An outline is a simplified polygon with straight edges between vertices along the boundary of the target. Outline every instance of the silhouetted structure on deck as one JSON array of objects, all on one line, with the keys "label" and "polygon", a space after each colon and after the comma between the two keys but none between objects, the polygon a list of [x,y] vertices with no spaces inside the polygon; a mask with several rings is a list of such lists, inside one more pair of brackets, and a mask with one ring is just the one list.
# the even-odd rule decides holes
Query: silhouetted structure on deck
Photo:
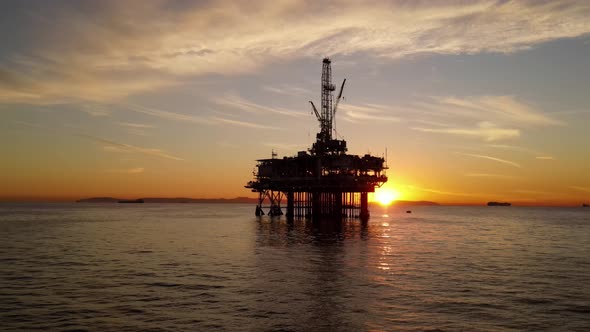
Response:
[{"label": "silhouetted structure on deck", "polygon": [[265,215],[265,208],[270,216],[283,215],[281,203],[283,199],[287,199],[286,214],[290,219],[295,216],[316,217],[359,217],[365,219],[369,217],[368,202],[368,194],[387,181],[385,171],[384,158],[367,155],[361,156],[347,154],[346,141],[332,138],[334,118],[346,80],[342,84],[336,101],[333,106],[333,92],[336,88],[331,82],[331,62],[329,58],[323,58],[321,90],[321,109],[319,113],[314,104],[310,101],[313,110],[320,124],[320,131],[317,135],[317,140],[308,151],[299,151],[297,156],[278,159],[273,151],[272,159],[259,159],[254,179],[244,186],[259,194],[256,216]]}]

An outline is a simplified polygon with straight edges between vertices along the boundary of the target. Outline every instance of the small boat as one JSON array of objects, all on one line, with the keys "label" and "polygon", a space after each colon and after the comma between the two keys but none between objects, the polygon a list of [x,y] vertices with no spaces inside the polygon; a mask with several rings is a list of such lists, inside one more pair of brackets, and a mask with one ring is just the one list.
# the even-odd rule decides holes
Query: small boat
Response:
[{"label": "small boat", "polygon": [[136,199],[132,200],[119,200],[118,203],[144,203],[144,200],[142,199]]},{"label": "small boat", "polygon": [[590,207],[590,205],[586,203],[584,203],[583,202],[582,207]]},{"label": "small boat", "polygon": [[511,203],[507,202],[489,202],[488,201],[487,206],[511,206]]}]

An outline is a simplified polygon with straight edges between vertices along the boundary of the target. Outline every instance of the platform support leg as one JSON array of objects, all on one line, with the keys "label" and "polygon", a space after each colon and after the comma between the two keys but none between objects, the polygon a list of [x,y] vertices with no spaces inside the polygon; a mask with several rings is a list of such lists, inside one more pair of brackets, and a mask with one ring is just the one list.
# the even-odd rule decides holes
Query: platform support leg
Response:
[{"label": "platform support leg", "polygon": [[343,205],[342,207],[343,196],[342,198],[343,194],[342,192],[338,192],[334,193],[334,216],[338,218],[342,218],[344,216]]},{"label": "platform support leg", "polygon": [[360,206],[360,218],[366,220],[369,218],[368,201],[368,193],[366,192],[361,192],[360,199],[361,199]]},{"label": "platform support leg", "polygon": [[319,217],[321,213],[321,193],[317,192],[313,192],[312,195],[312,217],[315,218]]},{"label": "platform support leg", "polygon": [[266,194],[264,191],[260,191],[259,193],[258,202],[255,212],[255,216],[260,216],[264,215],[264,212],[262,208],[262,205],[265,198]]},{"label": "platform support leg", "polygon": [[287,206],[286,217],[290,219],[292,219],[294,216],[294,193],[292,192],[288,192],[286,193],[287,199]]}]

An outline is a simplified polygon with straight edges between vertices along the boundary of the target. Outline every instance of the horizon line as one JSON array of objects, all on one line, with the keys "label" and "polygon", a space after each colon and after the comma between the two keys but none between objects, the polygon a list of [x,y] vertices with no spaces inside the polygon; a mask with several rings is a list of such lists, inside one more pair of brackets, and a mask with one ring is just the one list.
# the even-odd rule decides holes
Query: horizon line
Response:
[{"label": "horizon line", "polygon": [[[176,199],[199,200],[215,200],[222,201],[243,199],[256,201],[257,197],[241,196],[237,196],[229,198],[223,197],[210,198],[204,197],[163,196],[120,197],[108,196],[76,197],[41,197],[33,196],[21,197],[0,197],[0,204],[5,203],[75,203],[80,200],[101,198],[122,200],[131,199],[165,199],[169,200]],[[383,205],[375,201],[370,201],[371,204],[385,207],[396,206],[396,202],[407,202],[411,203],[422,202],[434,203],[438,205],[429,205],[432,206],[487,206],[488,201],[483,202],[467,202],[449,203],[427,200],[396,200],[388,205]],[[546,202],[528,203],[521,202],[511,203],[511,207],[580,207],[586,201],[559,203]],[[173,204],[176,202],[168,202],[168,204]],[[198,204],[202,202],[192,202]]]}]

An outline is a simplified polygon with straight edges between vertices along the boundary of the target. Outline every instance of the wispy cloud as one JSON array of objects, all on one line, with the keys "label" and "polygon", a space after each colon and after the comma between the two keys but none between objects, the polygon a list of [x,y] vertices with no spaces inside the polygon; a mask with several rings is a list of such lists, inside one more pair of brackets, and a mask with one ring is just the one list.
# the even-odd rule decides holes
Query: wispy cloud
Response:
[{"label": "wispy cloud", "polygon": [[128,168],[127,173],[134,174],[142,173],[144,172],[144,168],[140,167],[136,168],[129,169]]},{"label": "wispy cloud", "polygon": [[457,196],[478,196],[471,194],[467,193],[453,192],[445,191],[434,189],[428,188],[424,188],[416,186],[411,185],[407,188],[424,192],[428,192],[442,195]]},{"label": "wispy cloud", "polygon": [[576,110],[567,110],[551,112],[553,114],[551,115],[562,116],[570,116],[585,115],[590,114],[590,109],[580,109]]},{"label": "wispy cloud", "polygon": [[[134,2],[105,1],[86,3],[54,1],[34,6],[14,7],[1,18],[18,31],[22,27],[31,32],[2,44],[10,53],[2,65],[11,70],[0,73],[0,102],[55,103],[74,100],[117,100],[132,94],[149,91],[179,83],[184,76],[217,73],[230,75],[254,70],[280,59],[292,59],[329,54],[369,53],[384,59],[394,59],[421,54],[472,54],[484,52],[510,53],[528,49],[535,45],[556,39],[577,37],[590,33],[590,4],[583,1],[506,1],[486,0],[469,2],[459,1],[377,1],[368,6],[364,2],[343,1],[318,11],[317,3],[302,1],[262,1],[255,4],[220,1],[170,3],[163,1],[145,2],[139,7]],[[505,115],[529,122],[544,123],[548,120],[529,115],[523,109]]]},{"label": "wispy cloud", "polygon": [[138,168],[124,169],[111,169],[104,171],[106,172],[111,173],[115,173],[134,174],[138,174],[143,173],[145,169],[142,167],[136,167]]},{"label": "wispy cloud", "polygon": [[254,102],[243,98],[237,95],[233,94],[228,94],[224,96],[216,98],[213,100],[216,104],[229,107],[251,113],[273,113],[287,116],[296,117],[307,116],[307,114],[302,112],[291,110],[285,108],[279,107],[273,107],[260,104]]},{"label": "wispy cloud", "polygon": [[538,155],[543,154],[543,153],[536,150],[525,147],[513,145],[501,144],[488,144],[485,146],[497,149],[510,150],[521,152],[524,152],[529,154]]},{"label": "wispy cloud", "polygon": [[573,189],[584,192],[589,193],[590,193],[590,188],[577,186],[570,186],[571,189]]},{"label": "wispy cloud", "polygon": [[141,129],[148,129],[155,128],[155,125],[137,123],[123,122],[117,122],[117,125],[130,128]]},{"label": "wispy cloud", "polygon": [[483,140],[487,142],[493,142],[520,138],[523,131],[534,127],[555,126],[566,125],[562,121],[555,119],[548,114],[513,96],[479,96],[457,97],[452,96],[424,98],[405,107],[411,110],[416,116],[411,121],[422,125],[414,125],[411,129],[423,132],[452,135]]},{"label": "wispy cloud", "polygon": [[177,121],[186,122],[197,124],[210,124],[213,122],[208,119],[201,116],[191,115],[172,112],[158,109],[145,107],[140,105],[132,104],[124,104],[123,107],[127,109],[132,111],[149,115],[165,119]]},{"label": "wispy cloud", "polygon": [[374,104],[350,105],[352,104],[339,104],[339,111],[345,114],[344,115],[343,120],[350,122],[368,121],[381,122],[399,122],[402,120],[398,117],[391,115],[391,109],[384,105]]},{"label": "wispy cloud", "polygon": [[546,153],[533,149],[525,147],[512,145],[500,144],[488,144],[487,147],[489,147],[497,149],[509,150],[526,153],[527,154],[536,156],[535,157],[535,159],[542,160],[555,160],[555,157],[551,156]]},{"label": "wispy cloud", "polygon": [[17,121],[13,121],[13,123],[19,125],[17,126],[22,126],[30,128],[42,129],[46,128],[44,126],[38,123],[36,123],[25,121],[15,120]]},{"label": "wispy cloud", "polygon": [[123,143],[121,143],[106,139],[85,134],[78,134],[77,136],[83,137],[100,143],[106,144],[112,148],[103,148],[103,150],[111,152],[121,152],[125,151],[138,153],[146,155],[159,157],[161,158],[179,161],[183,161],[184,159],[169,154],[164,151],[159,149],[149,148],[145,148]]},{"label": "wispy cloud", "polygon": [[484,173],[468,173],[464,175],[467,177],[475,177],[490,178],[509,179],[513,179],[517,178],[517,177],[509,175],[496,174]]},{"label": "wispy cloud", "polygon": [[282,128],[274,126],[268,126],[255,123],[251,122],[236,120],[219,117],[212,117],[212,119],[218,123],[232,125],[241,127],[259,129],[274,130],[278,130],[282,129]]},{"label": "wispy cloud", "polygon": [[127,132],[134,135],[143,136],[149,136],[151,135],[149,131],[147,130],[152,129],[156,127],[153,125],[137,123],[121,122],[117,122],[116,124],[123,127],[127,128]]},{"label": "wispy cloud", "polygon": [[480,122],[476,128],[434,128],[414,127],[411,129],[419,131],[433,133],[449,134],[454,135],[470,137],[480,138],[486,141],[494,141],[507,139],[520,137],[520,132],[518,129],[500,128],[493,124],[488,122]]},{"label": "wispy cloud", "polygon": [[512,191],[520,194],[526,194],[540,196],[563,196],[566,194],[562,193],[553,191],[550,191],[552,192],[539,190],[525,189],[521,189],[517,190]]},{"label": "wispy cloud", "polygon": [[531,106],[517,99],[513,96],[480,96],[476,97],[461,98],[453,97],[435,98],[441,107],[441,111],[456,115],[481,119],[485,121],[489,121],[521,126],[533,126],[564,125],[562,121],[551,118],[550,116],[535,109]]},{"label": "wispy cloud", "polygon": [[133,104],[125,104],[124,106],[129,110],[165,119],[182,122],[187,122],[196,124],[219,125],[231,125],[241,127],[257,129],[270,129],[277,130],[282,128],[275,126],[268,126],[252,122],[234,119],[229,119],[222,116],[200,116],[184,114],[151,108]]},{"label": "wispy cloud", "polygon": [[[58,55],[44,54],[42,49],[39,55],[22,54],[11,57],[12,63],[0,62],[0,66],[4,65],[10,67],[10,74],[19,77],[21,81],[19,84],[2,84],[0,76],[0,103],[13,103],[37,105],[82,104],[90,102],[106,102],[121,99],[133,94],[150,91],[177,84],[179,81],[157,71],[148,69],[130,68],[120,71],[100,69],[99,58],[94,59],[94,64],[86,63],[81,59],[68,58],[75,55],[63,53],[61,59]],[[109,116],[109,110],[103,110],[86,107],[83,111],[93,116]],[[133,71],[133,75],[128,74]]]},{"label": "wispy cloud", "polygon": [[117,153],[126,153],[131,152],[127,149],[111,145],[107,145],[102,147],[103,151]]},{"label": "wispy cloud", "polygon": [[518,163],[503,159],[485,155],[473,154],[458,152],[454,152],[457,154],[474,158],[489,160],[496,162],[513,166],[513,167],[522,168],[522,166]]},{"label": "wispy cloud", "polygon": [[111,116],[112,111],[105,106],[106,105],[90,104],[82,104],[81,106],[80,104],[80,109],[84,112],[94,117],[107,117]]},{"label": "wispy cloud", "polygon": [[[419,124],[425,125],[439,127],[447,127],[445,128],[453,127],[450,124],[446,123],[428,120],[422,119],[413,119],[410,121],[417,123],[421,123]],[[427,129],[431,129],[433,128],[429,128]]]},{"label": "wispy cloud", "polygon": [[275,86],[264,86],[263,89],[270,92],[281,94],[285,95],[298,96],[311,93],[311,91],[305,88],[290,85],[284,84],[283,85]]}]

